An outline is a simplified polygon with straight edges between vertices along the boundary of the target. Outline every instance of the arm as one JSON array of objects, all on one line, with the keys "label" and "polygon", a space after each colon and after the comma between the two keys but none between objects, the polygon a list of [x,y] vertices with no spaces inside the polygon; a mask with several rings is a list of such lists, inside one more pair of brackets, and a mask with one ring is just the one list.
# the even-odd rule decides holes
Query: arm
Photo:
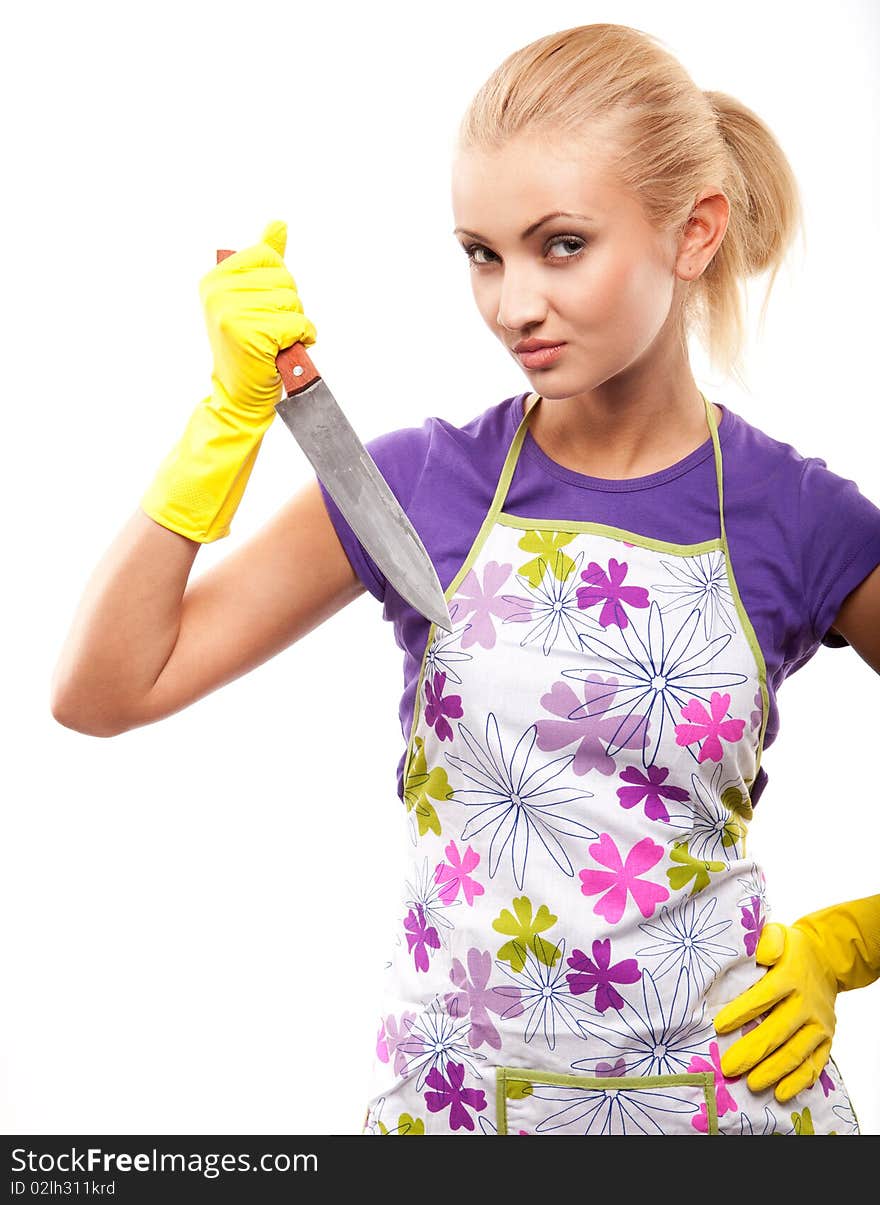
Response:
[{"label": "arm", "polygon": [[[828,1059],[836,1023],[835,1003],[838,992],[865,986],[880,978],[880,894],[826,908],[799,919],[790,926],[772,923],[765,926],[755,953],[757,963],[771,968],[762,979],[723,1008],[714,1019],[717,1033],[728,1033],[767,1012],[761,1024],[733,1044],[722,1056],[722,1072],[729,1077],[748,1072],[747,1085],[756,1091],[776,1084],[776,1097],[783,1102],[816,1081]],[[880,674],[880,565],[846,596],[833,626],[875,671]]]},{"label": "arm", "polygon": [[836,617],[833,630],[845,637],[850,644],[868,665],[880,675],[880,566],[878,566],[846,597]]},{"label": "arm", "polygon": [[94,736],[113,736],[170,715],[251,670],[306,634],[365,591],[344,551],[325,508],[316,479],[311,481],[248,541],[187,586],[188,575],[200,545],[156,523],[140,510],[131,518],[92,576],[56,667],[52,687],[52,714],[63,725]]},{"label": "arm", "polygon": [[728,1033],[766,1013],[762,1022],[727,1049],[721,1059],[722,1073],[729,1078],[748,1072],[747,1085],[756,1092],[776,1084],[775,1095],[781,1103],[816,1082],[828,1059],[836,1023],[835,1008],[837,993],[866,986],[880,978],[880,894],[835,905],[802,917],[790,926],[773,923],[764,926],[755,954],[757,962],[770,968],[760,980],[719,1011],[713,1020],[717,1033]]}]

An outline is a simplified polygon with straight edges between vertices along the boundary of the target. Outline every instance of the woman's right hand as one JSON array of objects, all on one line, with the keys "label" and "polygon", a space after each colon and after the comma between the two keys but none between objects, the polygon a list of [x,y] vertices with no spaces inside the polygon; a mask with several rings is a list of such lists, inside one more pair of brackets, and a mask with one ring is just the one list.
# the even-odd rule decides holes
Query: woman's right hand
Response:
[{"label": "woman's right hand", "polygon": [[198,286],[213,356],[212,385],[222,393],[218,402],[235,410],[241,417],[259,423],[271,418],[282,393],[282,382],[275,361],[279,351],[298,342],[310,347],[316,340],[316,328],[304,314],[295,281],[283,261],[287,236],[286,222],[274,221],[267,224],[260,241],[223,259],[202,278]]}]

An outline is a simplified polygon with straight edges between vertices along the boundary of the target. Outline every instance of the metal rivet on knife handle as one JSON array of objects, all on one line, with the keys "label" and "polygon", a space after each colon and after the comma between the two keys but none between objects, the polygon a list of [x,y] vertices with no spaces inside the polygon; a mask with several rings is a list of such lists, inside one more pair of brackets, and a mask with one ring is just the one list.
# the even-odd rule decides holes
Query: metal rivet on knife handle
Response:
[{"label": "metal rivet on knife handle", "polygon": [[[280,351],[275,361],[285,389],[286,396],[290,397],[302,391],[320,378],[320,374],[312,363],[303,344],[299,341],[291,346]],[[231,250],[216,250],[217,264],[235,252]]]}]

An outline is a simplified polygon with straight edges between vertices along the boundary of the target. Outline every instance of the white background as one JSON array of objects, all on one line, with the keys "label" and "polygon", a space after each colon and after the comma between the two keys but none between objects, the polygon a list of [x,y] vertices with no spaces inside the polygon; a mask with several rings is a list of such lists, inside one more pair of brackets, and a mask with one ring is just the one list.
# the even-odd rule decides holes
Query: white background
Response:
[{"label": "white background", "polygon": [[[6,16],[2,55],[3,148],[2,246],[4,609],[0,1048],[0,1128],[9,1133],[359,1133],[378,1021],[377,991],[391,933],[405,827],[394,774],[404,744],[397,719],[403,657],[369,594],[266,665],[164,722],[105,740],[63,729],[49,714],[50,675],[85,583],[209,384],[210,362],[197,286],[219,249],[248,246],[274,217],[290,224],[286,260],[319,335],[313,356],[362,439],[440,415],[459,425],[530,383],[486,329],[471,299],[467,264],[454,239],[449,184],[453,134],[470,97],[505,55],[545,33],[596,20],[635,25],[661,37],[702,88],[731,91],[768,122],[790,158],[804,195],[807,236],[777,280],[763,333],[756,328],[765,279],[749,288],[748,391],[710,374],[701,346],[691,348],[695,375],[703,392],[807,455],[818,455],[880,505],[877,459],[878,85],[880,10],[872,0],[819,4],[742,1],[722,14],[687,3],[371,3],[39,4]],[[824,649],[781,689],[782,733],[763,761],[771,780],[752,827],[751,851],[764,865],[776,919],[878,891],[877,675],[850,649]],[[304,455],[279,421],[270,429],[230,536],[199,551],[194,578],[249,538],[312,473]],[[835,1051],[866,1133],[880,1133],[880,984],[839,998]]]}]

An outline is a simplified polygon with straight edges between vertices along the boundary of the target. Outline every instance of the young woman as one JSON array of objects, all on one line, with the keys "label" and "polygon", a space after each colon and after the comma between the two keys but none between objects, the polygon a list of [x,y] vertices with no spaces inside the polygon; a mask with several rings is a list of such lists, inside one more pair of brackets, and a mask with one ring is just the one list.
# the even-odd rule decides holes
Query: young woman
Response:
[{"label": "young woman", "polygon": [[800,220],[797,187],[783,152],[761,119],[727,94],[702,92],[654,38],[621,25],[587,25],[544,37],[509,56],[476,95],[461,125],[452,178],[456,235],[470,261],[474,296],[484,321],[521,365],[531,387],[457,427],[439,418],[376,438],[367,446],[422,538],[445,590],[454,630],[436,629],[393,590],[358,541],[321,482],[314,480],[256,537],[188,587],[199,545],[226,535],[282,390],[274,361],[280,348],[317,338],[284,262],[286,226],[271,222],[259,243],[222,261],[200,283],[214,361],[212,386],[89,586],[56,670],[52,712],[64,725],[109,736],[175,713],[296,641],[367,589],[381,600],[405,659],[401,719],[407,740],[397,782],[413,846],[380,1009],[373,1089],[364,1125],[366,1133],[663,1134],[859,1132],[851,1100],[830,1054],[836,994],[880,978],[880,895],[829,906],[787,925],[769,921],[763,872],[746,840],[749,820],[768,780],[760,759],[778,731],[778,684],[824,646],[850,646],[880,673],[880,511],[849,482],[703,396],[690,371],[687,336],[696,327],[724,368],[734,369],[741,335],[740,281],[780,266]]}]

